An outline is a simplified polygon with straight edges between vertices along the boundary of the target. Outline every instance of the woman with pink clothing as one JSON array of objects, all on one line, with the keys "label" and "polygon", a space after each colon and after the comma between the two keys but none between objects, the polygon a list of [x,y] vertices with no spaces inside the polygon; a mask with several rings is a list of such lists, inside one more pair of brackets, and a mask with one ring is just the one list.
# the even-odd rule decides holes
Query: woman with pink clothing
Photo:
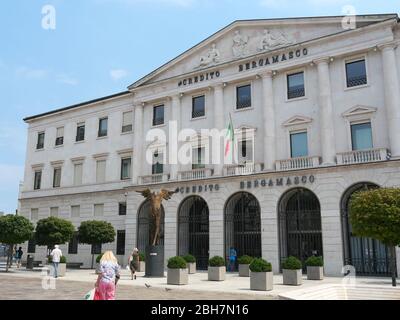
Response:
[{"label": "woman with pink clothing", "polygon": [[105,252],[100,261],[100,272],[97,280],[95,285],[97,292],[98,290],[100,300],[115,300],[116,279],[119,279],[120,275],[120,267],[117,260],[112,251]]}]

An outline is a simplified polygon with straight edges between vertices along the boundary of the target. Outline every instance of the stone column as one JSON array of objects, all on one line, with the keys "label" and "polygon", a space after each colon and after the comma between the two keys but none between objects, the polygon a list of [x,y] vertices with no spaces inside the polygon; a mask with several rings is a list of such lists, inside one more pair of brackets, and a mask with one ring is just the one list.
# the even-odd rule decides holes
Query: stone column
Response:
[{"label": "stone column", "polygon": [[180,145],[178,139],[179,133],[181,126],[181,95],[175,95],[171,97],[172,99],[172,119],[173,123],[170,122],[170,129],[172,129],[171,125],[175,126],[177,135],[175,141],[169,141],[169,157],[168,157],[170,164],[170,179],[175,181],[178,177],[178,173],[180,170],[180,166],[178,156],[178,152]]},{"label": "stone column", "polygon": [[[223,96],[225,83],[219,83],[214,88],[214,128],[220,130],[224,130],[224,98]],[[222,136],[220,140],[221,143],[221,147],[219,151],[220,159],[219,163],[215,165],[214,170],[214,176],[222,176],[223,174],[224,163],[223,150],[224,149]]]},{"label": "stone column", "polygon": [[317,64],[318,74],[319,101],[320,119],[320,127],[322,158],[323,165],[331,165],[335,164],[335,158],[336,154],[334,129],[333,120],[333,106],[332,101],[330,77],[329,62],[329,58],[323,58],[313,61]]},{"label": "stone column", "polygon": [[144,104],[139,104],[134,107],[134,143],[133,150],[132,173],[132,182],[134,185],[139,183],[139,177],[142,173],[142,165],[143,159],[142,155],[145,150],[143,148],[144,145],[143,140],[143,114]]},{"label": "stone column", "polygon": [[384,89],[386,109],[390,146],[390,150],[393,158],[400,158],[400,89],[394,45],[392,44],[388,44],[381,47],[382,54],[384,85]]},{"label": "stone column", "polygon": [[274,167],[276,159],[276,147],[275,124],[274,95],[273,94],[273,78],[272,71],[267,71],[261,75],[262,79],[262,94],[264,129],[263,150],[264,148],[264,166],[265,170],[274,170]]}]

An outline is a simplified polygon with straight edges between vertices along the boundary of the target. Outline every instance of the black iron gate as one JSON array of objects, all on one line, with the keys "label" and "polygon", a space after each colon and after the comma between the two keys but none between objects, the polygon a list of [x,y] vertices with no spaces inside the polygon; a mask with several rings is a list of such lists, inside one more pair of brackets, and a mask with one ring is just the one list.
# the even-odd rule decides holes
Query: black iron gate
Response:
[{"label": "black iron gate", "polygon": [[391,276],[390,263],[390,255],[389,248],[376,239],[356,237],[352,232],[352,228],[349,219],[349,206],[352,194],[359,191],[364,190],[379,188],[377,185],[370,183],[360,183],[348,189],[345,193],[342,200],[341,207],[342,225],[344,253],[344,261],[345,265],[352,265],[356,270],[356,275],[367,276]]},{"label": "black iron gate", "polygon": [[279,206],[280,253],[281,261],[290,256],[296,257],[304,263],[307,258],[314,255],[319,256],[323,256],[322,239],[321,222],[320,205],[318,200],[314,193],[306,189],[299,188],[288,191],[281,200]]},{"label": "black iron gate", "polygon": [[202,270],[207,270],[209,255],[209,211],[208,206],[204,199],[198,196],[191,196],[182,202],[178,215],[178,254],[181,255],[191,254],[196,257],[197,269]]},{"label": "black iron gate", "polygon": [[241,192],[232,196],[228,201],[225,208],[225,254],[227,259],[231,248],[236,249],[237,257],[248,255],[254,257],[262,257],[261,242],[261,225],[260,206],[257,199],[251,194],[245,192]]},{"label": "black iron gate", "polygon": [[[151,241],[150,236],[150,230],[155,227],[152,222],[153,221],[150,217],[151,207],[150,201],[146,200],[141,206],[138,213],[137,232],[137,247],[139,251],[145,253],[145,248],[149,245]],[[163,245],[164,243],[164,232],[165,214],[163,206],[162,209],[162,213],[160,231],[160,244]]]}]

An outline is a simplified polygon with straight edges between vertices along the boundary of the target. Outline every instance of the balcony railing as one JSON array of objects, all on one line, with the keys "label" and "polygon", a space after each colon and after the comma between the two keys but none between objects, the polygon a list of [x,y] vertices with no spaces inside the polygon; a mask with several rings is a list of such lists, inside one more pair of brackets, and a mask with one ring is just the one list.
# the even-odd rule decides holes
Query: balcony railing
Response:
[{"label": "balcony railing", "polygon": [[181,180],[187,180],[204,179],[212,176],[213,174],[213,170],[208,168],[202,168],[200,169],[195,169],[188,171],[182,171],[178,173],[178,179]]},{"label": "balcony railing", "polygon": [[310,157],[298,157],[284,160],[280,160],[276,162],[276,170],[279,171],[285,171],[310,168],[318,167],[320,164],[320,157],[316,156],[312,156]]},{"label": "balcony railing", "polygon": [[360,150],[354,151],[341,153],[337,154],[337,164],[340,165],[363,163],[382,161],[388,160],[388,150],[384,148],[379,148],[377,149]]},{"label": "balcony railing", "polygon": [[151,184],[165,182],[169,180],[169,174],[153,174],[155,175],[141,176],[139,179],[139,184]]},{"label": "balcony railing", "polygon": [[262,164],[246,163],[245,164],[233,165],[229,165],[224,168],[224,174],[225,176],[244,175],[256,173],[262,171],[263,167]]}]

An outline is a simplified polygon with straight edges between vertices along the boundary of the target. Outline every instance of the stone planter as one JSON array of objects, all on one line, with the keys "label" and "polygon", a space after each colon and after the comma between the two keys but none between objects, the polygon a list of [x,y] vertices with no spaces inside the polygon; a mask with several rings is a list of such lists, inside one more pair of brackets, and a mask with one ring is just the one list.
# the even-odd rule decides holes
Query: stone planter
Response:
[{"label": "stone planter", "polygon": [[251,290],[264,291],[268,291],[273,290],[273,272],[251,272],[250,275],[250,288]]},{"label": "stone planter", "polygon": [[196,272],[196,263],[187,263],[188,273],[191,274],[195,274]]},{"label": "stone planter", "polygon": [[302,271],[301,269],[297,270],[291,270],[283,269],[283,284],[285,285],[289,285],[298,286],[302,284]]},{"label": "stone planter", "polygon": [[250,277],[250,273],[249,264],[239,264],[239,277]]},{"label": "stone planter", "polygon": [[323,267],[317,266],[307,266],[307,279],[310,280],[323,280],[324,275],[323,274]]},{"label": "stone planter", "polygon": [[208,269],[208,280],[211,281],[223,281],[225,280],[226,268],[225,266],[217,267],[213,267],[209,266]]},{"label": "stone planter", "polygon": [[187,285],[188,283],[188,269],[169,269],[168,267],[167,278],[167,284],[172,285]]},{"label": "stone planter", "polygon": [[139,264],[137,271],[138,272],[145,272],[145,268],[146,266],[145,261],[140,261]]}]

